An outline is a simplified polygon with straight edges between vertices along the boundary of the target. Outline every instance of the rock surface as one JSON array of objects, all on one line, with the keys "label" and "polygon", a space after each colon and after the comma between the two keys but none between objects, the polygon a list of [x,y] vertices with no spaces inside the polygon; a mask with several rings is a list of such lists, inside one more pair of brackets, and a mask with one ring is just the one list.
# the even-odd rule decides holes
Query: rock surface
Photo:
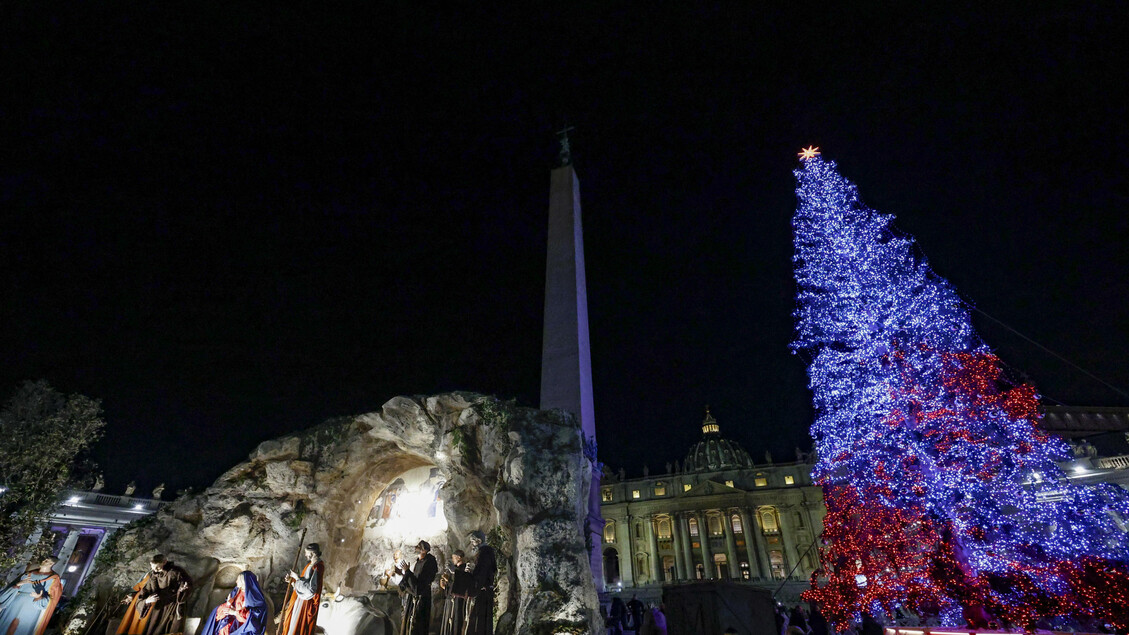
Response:
[{"label": "rock surface", "polygon": [[106,596],[135,582],[153,553],[160,552],[188,570],[198,583],[188,614],[204,617],[232,570],[252,569],[281,605],[281,582],[299,550],[303,529],[306,541],[322,544],[326,567],[325,594],[345,598],[323,625],[328,635],[344,635],[379,630],[368,607],[388,605],[387,590],[378,576],[391,564],[393,548],[409,555],[417,537],[391,533],[388,512],[401,476],[431,469],[429,482],[438,484],[431,506],[445,521],[430,539],[441,568],[452,550],[464,549],[473,561],[466,534],[477,528],[489,533],[499,558],[498,598],[499,633],[594,633],[602,631],[582,530],[593,467],[585,457],[578,423],[568,414],[520,408],[474,393],[450,393],[427,397],[395,397],[378,412],[332,420],[305,431],[259,444],[246,462],[233,467],[202,494],[179,498],[152,517],[117,533],[92,581]]}]

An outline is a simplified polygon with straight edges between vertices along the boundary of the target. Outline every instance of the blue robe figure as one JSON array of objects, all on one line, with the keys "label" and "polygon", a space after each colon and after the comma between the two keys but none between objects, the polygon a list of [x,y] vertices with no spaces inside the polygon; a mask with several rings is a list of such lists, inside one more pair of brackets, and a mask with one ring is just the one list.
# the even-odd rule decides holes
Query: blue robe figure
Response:
[{"label": "blue robe figure", "polygon": [[268,607],[262,591],[255,575],[249,571],[243,571],[237,579],[236,585],[224,603],[216,607],[202,625],[199,635],[264,635],[269,615]]},{"label": "blue robe figure", "polygon": [[62,583],[59,575],[53,572],[51,568],[57,561],[54,557],[43,560],[39,569],[24,573],[13,585],[0,593],[0,635],[42,635],[58,603],[62,593]]}]

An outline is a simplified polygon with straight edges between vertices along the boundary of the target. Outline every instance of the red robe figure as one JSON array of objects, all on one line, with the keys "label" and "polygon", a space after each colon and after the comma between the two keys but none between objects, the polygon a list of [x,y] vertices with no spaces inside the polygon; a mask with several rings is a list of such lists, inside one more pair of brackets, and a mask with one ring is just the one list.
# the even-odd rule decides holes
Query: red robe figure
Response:
[{"label": "red robe figure", "polygon": [[285,603],[286,609],[282,616],[276,635],[312,635],[315,629],[323,584],[324,570],[324,563],[321,559],[320,546],[316,543],[309,543],[304,550],[308,561],[301,574],[290,570],[288,575],[293,585]]}]

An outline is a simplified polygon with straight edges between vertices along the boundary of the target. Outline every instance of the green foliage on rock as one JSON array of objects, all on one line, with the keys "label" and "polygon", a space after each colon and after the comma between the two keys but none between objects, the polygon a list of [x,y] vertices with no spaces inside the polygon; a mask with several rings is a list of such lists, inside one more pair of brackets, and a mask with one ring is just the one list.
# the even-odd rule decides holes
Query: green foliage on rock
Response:
[{"label": "green foliage on rock", "polygon": [[293,511],[284,513],[281,517],[284,521],[289,529],[296,531],[301,528],[306,517],[310,512],[303,500],[297,500],[295,504]]},{"label": "green foliage on rock", "polygon": [[488,396],[480,399],[473,404],[474,409],[488,427],[496,428],[503,432],[508,431],[510,422],[513,416],[513,412],[516,407],[516,400],[501,400],[496,397]]},{"label": "green foliage on rock", "polygon": [[29,536],[44,523],[59,503],[60,492],[73,484],[72,476],[78,459],[101,435],[104,424],[100,402],[78,394],[64,395],[55,390],[43,380],[22,384],[0,411],[0,437],[5,445],[0,455],[0,485],[4,490],[0,495],[0,570],[6,570],[20,564],[26,553],[24,546]]}]

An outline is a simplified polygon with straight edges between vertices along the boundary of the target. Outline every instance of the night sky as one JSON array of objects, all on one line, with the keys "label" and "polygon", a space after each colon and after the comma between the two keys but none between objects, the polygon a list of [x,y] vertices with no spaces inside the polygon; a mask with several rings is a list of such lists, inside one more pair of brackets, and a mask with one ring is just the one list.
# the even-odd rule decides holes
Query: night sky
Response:
[{"label": "night sky", "polygon": [[[521,3],[521,8],[322,3],[284,10],[275,3],[105,3],[8,3],[0,19],[0,390],[7,396],[21,380],[45,378],[60,390],[101,398],[109,427],[94,453],[113,493],[135,478],[142,493],[164,480],[170,489],[208,484],[260,442],[337,416],[374,411],[392,396],[469,389],[538,404],[548,183],[557,152],[554,131],[569,122],[583,200],[597,428],[601,459],[633,473],[685,456],[709,403],[723,430],[757,457],[789,459],[796,444],[807,448],[811,416],[804,361],[788,352],[792,329],[791,220],[797,150],[814,143],[854,181],[868,205],[895,215],[940,272],[976,307],[1122,390],[1129,386],[1129,233],[1126,153],[1129,107],[1124,99],[1127,15],[1124,4],[1055,10],[1026,4],[924,14],[913,2],[852,9],[764,3]],[[1018,378],[1028,377],[1052,404],[1129,406],[1129,399],[977,313],[976,325]]]}]

